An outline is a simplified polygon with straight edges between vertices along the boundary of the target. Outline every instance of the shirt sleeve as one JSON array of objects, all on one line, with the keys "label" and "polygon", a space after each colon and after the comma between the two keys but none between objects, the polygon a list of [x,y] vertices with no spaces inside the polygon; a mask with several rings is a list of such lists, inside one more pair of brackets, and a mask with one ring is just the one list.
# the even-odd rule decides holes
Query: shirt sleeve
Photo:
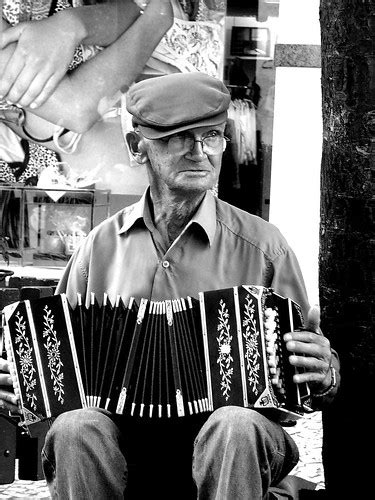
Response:
[{"label": "shirt sleeve", "polygon": [[91,244],[87,241],[91,238],[89,234],[87,237],[73,254],[68,263],[60,280],[56,289],[56,294],[65,293],[71,305],[76,304],[77,293],[80,293],[84,299],[85,298],[87,289],[88,275],[86,262],[88,262],[87,255]]},{"label": "shirt sleeve", "polygon": [[293,251],[289,248],[282,251],[273,261],[273,274],[271,282],[271,287],[277,292],[282,295],[290,298],[300,305],[304,318],[307,318],[307,313],[310,307],[304,280],[302,274],[298,261]]}]

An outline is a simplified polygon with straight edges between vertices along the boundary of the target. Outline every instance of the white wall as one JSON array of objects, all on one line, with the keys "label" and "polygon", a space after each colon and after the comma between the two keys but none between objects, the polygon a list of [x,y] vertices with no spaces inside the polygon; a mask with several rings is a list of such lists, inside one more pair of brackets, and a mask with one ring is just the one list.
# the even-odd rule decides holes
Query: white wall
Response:
[{"label": "white wall", "polygon": [[270,205],[270,221],[279,227],[293,248],[300,262],[308,290],[310,301],[315,304],[318,300],[318,270],[320,190],[321,132],[320,81],[320,70],[313,68],[278,68],[276,75],[273,146]]},{"label": "white wall", "polygon": [[292,44],[320,44],[319,4],[320,0],[280,0],[279,11],[279,27],[277,43]]},{"label": "white wall", "polygon": [[[320,173],[322,134],[320,68],[292,67],[277,67],[276,71],[271,190],[270,221],[279,227],[293,248],[300,262],[311,303],[318,303],[319,298],[318,289],[319,218],[320,194]],[[319,7],[319,0],[281,0],[280,5],[279,32],[277,44],[320,44]]]}]

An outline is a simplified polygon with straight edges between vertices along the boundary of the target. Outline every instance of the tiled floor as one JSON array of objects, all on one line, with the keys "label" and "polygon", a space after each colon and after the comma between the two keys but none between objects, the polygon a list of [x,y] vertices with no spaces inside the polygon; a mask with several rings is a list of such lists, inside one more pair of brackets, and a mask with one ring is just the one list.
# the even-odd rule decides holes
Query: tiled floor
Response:
[{"label": "tiled floor", "polygon": [[306,416],[298,421],[294,427],[285,428],[293,437],[298,446],[300,454],[300,461],[290,474],[293,474],[313,482],[317,484],[317,489],[324,489],[324,473],[321,454],[322,448],[322,433],[321,412],[316,412]]},{"label": "tiled floor", "polygon": [[[288,432],[292,435],[298,446],[300,451],[300,461],[292,472],[293,474],[317,484],[317,489],[324,489],[324,473],[322,465],[321,452],[322,441],[321,414],[318,412],[306,416],[298,421],[295,426],[286,428]],[[8,485],[0,485],[0,499],[17,500],[42,499],[49,499],[48,489],[44,481],[34,481],[17,480],[13,483]]]},{"label": "tiled floor", "polygon": [[45,481],[35,481],[17,480],[10,485],[0,485],[0,499],[17,500],[42,499],[50,499],[47,486],[46,487]]}]

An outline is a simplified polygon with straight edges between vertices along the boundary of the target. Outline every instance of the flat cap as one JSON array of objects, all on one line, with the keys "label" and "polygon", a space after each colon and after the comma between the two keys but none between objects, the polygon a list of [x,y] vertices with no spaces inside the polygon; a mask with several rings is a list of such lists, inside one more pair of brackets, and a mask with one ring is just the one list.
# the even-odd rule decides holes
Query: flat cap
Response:
[{"label": "flat cap", "polygon": [[145,137],[151,139],[156,139],[168,136],[184,130],[203,126],[218,125],[225,122],[227,118],[227,112],[231,98],[228,90],[221,80],[199,72],[178,73],[146,79],[134,84],[128,91],[126,98],[126,106],[128,111],[132,116],[133,126],[137,126]]}]

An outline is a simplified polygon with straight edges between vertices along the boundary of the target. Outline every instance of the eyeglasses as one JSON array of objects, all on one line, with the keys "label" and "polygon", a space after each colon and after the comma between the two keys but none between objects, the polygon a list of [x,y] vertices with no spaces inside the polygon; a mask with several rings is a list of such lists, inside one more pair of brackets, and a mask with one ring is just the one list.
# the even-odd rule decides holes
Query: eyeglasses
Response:
[{"label": "eyeglasses", "polygon": [[196,142],[201,143],[203,152],[210,156],[224,152],[226,147],[226,143],[231,140],[219,133],[212,133],[200,139],[195,139],[193,135],[189,133],[180,133],[160,140],[168,144],[168,152],[171,154],[184,154],[190,151],[192,151]]}]

